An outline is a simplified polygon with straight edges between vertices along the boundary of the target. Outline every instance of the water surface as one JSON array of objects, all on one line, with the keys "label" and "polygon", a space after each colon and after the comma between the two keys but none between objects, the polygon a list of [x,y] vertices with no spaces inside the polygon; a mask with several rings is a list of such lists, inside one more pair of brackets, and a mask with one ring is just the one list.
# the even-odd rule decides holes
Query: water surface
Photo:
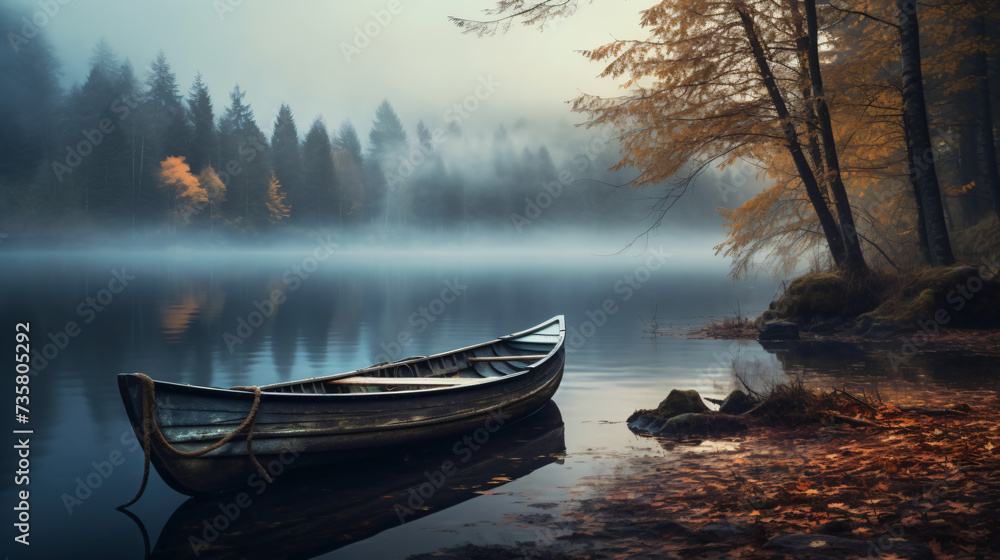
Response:
[{"label": "water surface", "polygon": [[[39,253],[5,254],[2,278],[4,327],[12,334],[16,322],[31,322],[34,375],[31,381],[31,546],[12,557],[142,558],[143,537],[135,522],[112,508],[133,495],[142,473],[142,455],[127,423],[114,376],[120,372],[143,372],[157,379],[210,386],[264,384],[347,371],[374,363],[449,350],[526,328],[557,314],[565,314],[570,328],[564,380],[552,410],[484,446],[419,509],[401,518],[391,506],[404,500],[449,453],[450,445],[371,472],[326,473],[313,481],[268,489],[230,529],[206,544],[236,557],[253,550],[253,539],[234,538],[249,527],[273,527],[304,513],[342,529],[338,535],[294,536],[304,544],[295,554],[328,558],[396,558],[462,543],[511,543],[540,538],[530,527],[503,525],[504,515],[546,509],[578,499],[580,477],[610,473],[629,455],[667,453],[654,441],[635,437],[621,421],[635,409],[655,406],[671,388],[696,388],[704,395],[721,396],[729,386],[731,361],[814,374],[875,375],[887,379],[953,380],[957,368],[944,358],[921,356],[894,370],[869,354],[828,347],[769,352],[755,343],[644,336],[643,329],[655,312],[658,324],[699,326],[739,309],[751,315],[765,309],[779,283],[768,278],[732,284],[726,275],[726,263],[677,253],[605,256],[557,253],[339,251],[322,260],[309,248],[287,252]],[[191,501],[171,490],[153,473],[144,497],[132,508],[163,557],[176,557],[203,517],[218,513],[216,504]],[[977,383],[992,380],[988,365],[963,361]],[[14,504],[13,489],[5,482],[0,503]],[[3,469],[15,471],[12,454],[4,455]]]}]

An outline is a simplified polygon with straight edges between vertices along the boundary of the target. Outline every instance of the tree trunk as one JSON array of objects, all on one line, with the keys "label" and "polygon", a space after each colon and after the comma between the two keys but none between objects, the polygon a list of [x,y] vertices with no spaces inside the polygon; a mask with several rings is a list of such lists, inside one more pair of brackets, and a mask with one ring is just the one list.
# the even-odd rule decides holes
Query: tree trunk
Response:
[{"label": "tree trunk", "polygon": [[820,148],[818,134],[819,125],[814,106],[812,91],[808,75],[802,74],[803,70],[807,74],[809,66],[808,59],[809,39],[803,26],[803,19],[799,9],[799,0],[789,0],[789,6],[795,33],[796,54],[800,70],[799,88],[802,96],[807,128],[807,142],[808,154],[814,170],[814,174],[820,175],[824,180],[819,181],[825,200],[829,204],[829,196],[826,178],[828,177]]},{"label": "tree trunk", "polygon": [[962,223],[967,226],[976,223],[985,213],[978,195],[987,192],[982,181],[978,179],[979,153],[978,145],[980,133],[977,112],[969,109],[975,107],[975,96],[966,95],[971,92],[959,92],[953,103],[961,115],[958,136],[958,145],[959,161],[958,166],[959,184],[964,186],[974,182],[975,186],[960,196]]},{"label": "tree trunk", "polygon": [[912,180],[918,192],[923,206],[929,252],[932,266],[952,265],[954,261],[944,216],[944,210],[937,175],[930,135],[923,87],[916,0],[897,0],[897,7],[899,12],[902,72],[902,93],[904,105],[904,124],[908,129],[908,152],[912,154],[910,169]]},{"label": "tree trunk", "polygon": [[798,136],[785,102],[775,80],[765,55],[752,18],[742,0],[735,0],[733,5],[740,17],[761,77],[783,126],[786,144],[805,187],[807,195],[816,213],[825,236],[835,265],[839,267],[847,265],[847,256],[842,236],[835,220],[825,202],[819,185],[803,153]]},{"label": "tree trunk", "polygon": [[907,155],[908,171],[917,209],[917,224],[919,252],[922,264],[927,264],[931,263],[927,235],[926,225],[923,205],[919,190],[914,180],[916,173],[914,166],[916,159],[912,151],[912,144],[909,138],[909,129],[904,125],[904,132]]},{"label": "tree trunk", "polygon": [[[978,115],[978,138],[979,152],[977,160],[977,176],[993,197],[994,209],[1000,220],[1000,172],[998,172],[996,152],[992,125],[993,120],[989,79],[989,66],[986,51],[977,51],[973,56],[973,70],[979,79],[976,89],[976,108]],[[973,21],[973,32],[980,37],[983,45],[987,45],[985,18],[982,14]]]},{"label": "tree trunk", "polygon": [[855,274],[866,274],[868,270],[861,248],[848,196],[842,179],[829,110],[826,104],[818,51],[818,27],[815,0],[805,0],[808,37],[808,63],[813,95],[826,165],[829,176],[829,183],[845,248],[848,269]]}]

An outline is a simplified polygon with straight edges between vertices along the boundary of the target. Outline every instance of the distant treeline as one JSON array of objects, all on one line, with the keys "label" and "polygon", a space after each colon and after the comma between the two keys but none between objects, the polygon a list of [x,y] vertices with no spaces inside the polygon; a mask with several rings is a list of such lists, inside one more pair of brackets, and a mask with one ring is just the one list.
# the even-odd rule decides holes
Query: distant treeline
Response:
[{"label": "distant treeline", "polygon": [[[546,224],[585,223],[588,212],[613,213],[605,204],[608,186],[575,184],[584,170],[596,170],[591,153],[577,152],[556,163],[545,145],[523,146],[501,125],[474,161],[448,161],[448,154],[467,144],[459,119],[432,128],[418,121],[411,135],[387,100],[378,107],[366,143],[348,120],[331,132],[320,116],[302,134],[288,105],[281,105],[269,136],[263,132],[240,86],[234,87],[221,111],[199,73],[185,95],[162,51],[144,71],[138,71],[102,40],[95,46],[86,80],[64,93],[57,80],[59,64],[41,35],[13,43],[0,54],[0,154],[0,216],[7,231],[60,232],[61,238],[78,233],[128,232],[137,240],[182,235],[253,236],[277,231],[314,228],[382,235],[420,229],[443,234],[463,228],[505,228],[518,233],[544,213]],[[19,29],[20,15],[0,10],[0,29]],[[610,159],[618,150],[607,150]]]}]

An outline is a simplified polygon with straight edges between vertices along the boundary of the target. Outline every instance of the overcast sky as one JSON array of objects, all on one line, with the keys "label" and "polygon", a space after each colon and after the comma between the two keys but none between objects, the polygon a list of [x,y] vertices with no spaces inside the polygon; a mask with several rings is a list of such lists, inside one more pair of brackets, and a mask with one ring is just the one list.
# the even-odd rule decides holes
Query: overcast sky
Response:
[{"label": "overcast sky", "polygon": [[[237,82],[245,89],[262,129],[269,132],[280,103],[290,104],[302,132],[316,115],[322,114],[332,128],[349,117],[365,137],[379,101],[388,98],[411,131],[421,117],[432,127],[442,124],[444,111],[475,91],[481,80],[491,77],[497,88],[463,124],[467,129],[489,129],[525,116],[534,121],[582,122],[583,115],[571,113],[566,102],[582,92],[612,95],[617,91],[611,80],[596,78],[603,65],[588,61],[575,51],[598,46],[613,38],[639,37],[639,3],[607,0],[580,5],[575,15],[542,32],[516,25],[508,33],[482,38],[465,34],[446,19],[448,15],[476,18],[492,1],[428,1],[396,0],[397,11],[385,25],[377,22],[373,12],[388,13],[389,1],[223,0],[160,2],[149,0],[58,0],[66,3],[43,29],[63,67],[65,87],[84,80],[93,45],[103,36],[120,55],[128,57],[142,76],[158,50],[164,50],[185,94],[196,72],[201,71],[210,88],[218,116],[228,102],[227,94]],[[15,0],[27,12],[39,11],[38,1]],[[366,29],[377,32],[366,39],[357,36]],[[345,44],[361,52],[343,53]]]}]

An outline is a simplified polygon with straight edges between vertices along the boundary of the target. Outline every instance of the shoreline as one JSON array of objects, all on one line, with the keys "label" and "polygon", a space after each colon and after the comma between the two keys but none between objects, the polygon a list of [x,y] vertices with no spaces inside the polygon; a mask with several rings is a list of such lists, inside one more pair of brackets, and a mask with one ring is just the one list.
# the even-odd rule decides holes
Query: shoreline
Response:
[{"label": "shoreline", "polygon": [[548,538],[508,545],[469,545],[410,556],[409,560],[476,558],[483,559],[658,558],[839,559],[843,558],[972,559],[1000,555],[1000,428],[994,420],[1000,412],[1000,401],[994,389],[951,389],[915,384],[887,399],[888,407],[870,415],[879,428],[830,423],[784,428],[754,426],[738,437],[713,438],[715,449],[708,452],[688,446],[699,441],[653,438],[676,454],[672,457],[628,457],[614,475],[584,477],[579,484],[591,487],[587,497],[539,514],[518,514],[511,522],[534,527]]},{"label": "shoreline", "polygon": [[844,331],[824,334],[802,332],[796,340],[759,341],[756,330],[735,336],[729,331],[708,326],[685,333],[659,333],[655,336],[678,336],[692,340],[707,339],[760,342],[764,345],[793,345],[797,343],[845,343],[876,347],[881,350],[897,349],[908,342],[921,352],[967,352],[977,355],[1000,356],[1000,328],[966,329],[942,329],[930,335],[917,326],[910,330],[902,329],[892,334],[880,337],[869,337]]}]

